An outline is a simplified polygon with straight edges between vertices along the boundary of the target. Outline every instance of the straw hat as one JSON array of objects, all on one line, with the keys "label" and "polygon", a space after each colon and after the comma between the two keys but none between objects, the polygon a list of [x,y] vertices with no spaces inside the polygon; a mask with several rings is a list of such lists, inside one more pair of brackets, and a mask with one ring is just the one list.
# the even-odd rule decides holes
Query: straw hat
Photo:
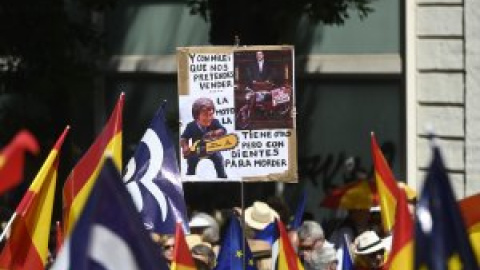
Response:
[{"label": "straw hat", "polygon": [[194,214],[192,218],[189,223],[189,227],[192,228],[204,228],[214,226],[216,222],[211,216],[205,213],[200,212],[195,214]]},{"label": "straw hat", "polygon": [[254,229],[259,230],[263,230],[267,225],[275,220],[279,216],[275,210],[274,210],[265,203],[263,202],[255,201],[252,206],[248,207],[245,211],[245,221],[248,226]]},{"label": "straw hat", "polygon": [[355,240],[355,244],[354,253],[359,255],[363,255],[373,253],[380,250],[385,249],[385,246],[383,240],[373,231],[365,231],[365,232],[359,235]]}]

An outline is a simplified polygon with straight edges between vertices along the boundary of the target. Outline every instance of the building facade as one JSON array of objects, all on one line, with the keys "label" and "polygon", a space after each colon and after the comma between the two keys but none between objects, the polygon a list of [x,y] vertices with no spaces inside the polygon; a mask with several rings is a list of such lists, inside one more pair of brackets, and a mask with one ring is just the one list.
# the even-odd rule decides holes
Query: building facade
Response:
[{"label": "building facade", "polygon": [[[372,164],[370,154],[370,133],[374,131],[396,177],[419,190],[430,161],[431,153],[427,137],[431,126],[438,138],[457,197],[461,198],[480,191],[480,110],[480,83],[479,34],[474,29],[480,25],[480,3],[475,0],[422,0],[408,1],[373,1],[374,12],[362,21],[354,15],[342,26],[311,25],[302,18],[290,34],[296,51],[296,75],[297,129],[301,140],[298,144],[300,184],[295,187],[287,187],[283,190],[306,188],[310,194],[308,204],[313,212],[328,189],[363,176],[372,177]],[[112,54],[108,63],[106,80],[100,85],[106,90],[96,98],[108,103],[121,91],[126,91],[125,123],[126,159],[131,154],[160,101],[168,99],[170,116],[175,119],[178,109],[176,91],[176,48],[188,46],[208,46],[209,23],[193,15],[183,1],[158,1],[123,1],[105,17],[105,26]]]},{"label": "building facade", "polygon": [[480,72],[480,35],[476,29],[480,26],[480,2],[468,0],[418,0],[416,1],[406,1],[406,86],[407,101],[408,173],[409,179],[417,178],[415,185],[420,185],[431,157],[427,136],[431,128],[438,137],[438,143],[442,149],[451,180],[458,198],[480,192],[480,170],[479,132]]}]

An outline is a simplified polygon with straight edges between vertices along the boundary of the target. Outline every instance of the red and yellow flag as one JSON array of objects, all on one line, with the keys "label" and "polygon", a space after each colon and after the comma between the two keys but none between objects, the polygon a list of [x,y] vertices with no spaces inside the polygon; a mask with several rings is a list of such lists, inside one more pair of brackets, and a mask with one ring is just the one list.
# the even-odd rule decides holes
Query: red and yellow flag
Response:
[{"label": "red and yellow flag", "polygon": [[480,207],[479,209],[480,203],[480,193],[460,200],[459,204],[464,221],[466,227],[469,234],[470,241],[478,262],[480,262]]},{"label": "red and yellow flag", "polygon": [[19,183],[22,178],[23,174],[24,160],[25,152],[38,153],[39,149],[38,144],[36,140],[32,134],[27,131],[21,130],[12,140],[0,153],[0,194],[11,188]]},{"label": "red and yellow flag", "polygon": [[400,193],[398,188],[397,183],[389,166],[385,159],[381,150],[378,145],[374,135],[372,132],[371,137],[371,148],[372,156],[375,172],[375,177],[379,199],[380,208],[383,227],[386,232],[390,231],[392,229],[395,219],[396,199]]},{"label": "red and yellow flag", "polygon": [[303,266],[294,249],[291,243],[287,233],[285,227],[281,221],[277,219],[276,223],[278,227],[279,233],[279,248],[277,268],[279,270],[304,270]]},{"label": "red and yellow flag", "polygon": [[67,127],[57,141],[37,175],[19,204],[15,212],[14,220],[11,227],[11,234],[7,241],[0,255],[0,269],[27,269],[31,270],[44,269],[48,255],[48,246],[51,220],[59,159],[59,152],[70,127]]},{"label": "red and yellow flag", "polygon": [[399,196],[397,203],[395,224],[393,228],[393,233],[392,248],[384,269],[399,270],[408,270],[413,269],[414,265],[413,248],[414,225],[413,220],[408,208],[406,194],[402,191]]},{"label": "red and yellow flag", "polygon": [[320,205],[324,207],[335,209],[337,208],[348,209],[369,209],[373,206],[378,204],[378,198],[375,183],[366,179],[362,179],[360,180],[354,181],[332,190],[323,200]]},{"label": "red and yellow flag", "polygon": [[170,270],[195,270],[196,268],[193,258],[185,238],[181,222],[176,224],[175,242],[173,258]]},{"label": "red and yellow flag", "polygon": [[89,195],[95,180],[100,172],[102,161],[107,154],[111,155],[113,160],[119,171],[121,171],[122,165],[122,115],[124,100],[124,94],[122,93],[106,125],[94,142],[72,170],[65,182],[63,189],[63,210],[64,234],[69,235],[81,212]]}]

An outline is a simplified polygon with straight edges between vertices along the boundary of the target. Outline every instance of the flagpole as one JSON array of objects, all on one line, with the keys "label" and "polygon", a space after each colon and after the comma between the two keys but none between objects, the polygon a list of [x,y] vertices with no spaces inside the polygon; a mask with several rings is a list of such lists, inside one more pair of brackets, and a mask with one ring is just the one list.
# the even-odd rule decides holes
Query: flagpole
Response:
[{"label": "flagpole", "polygon": [[11,217],[7,224],[6,224],[5,228],[0,236],[0,243],[3,242],[4,239],[8,231],[9,231],[12,224],[15,218],[16,218],[17,212],[14,212]]},{"label": "flagpole", "polygon": [[[242,242],[242,251],[244,255],[242,257],[242,266],[243,270],[247,269],[246,268],[246,260],[245,256],[246,252],[246,246],[245,248],[246,243],[246,239],[245,218],[245,211],[244,190],[244,184],[243,180],[240,180],[241,203],[241,210],[242,208],[241,214],[241,224],[243,237]],[[237,34],[234,37],[234,47],[239,47],[240,45],[240,38]]]},{"label": "flagpole", "polygon": [[245,221],[245,211],[244,192],[244,183],[242,179],[240,183],[241,189],[240,187],[241,193],[241,202],[242,216],[241,214],[242,232],[243,235],[242,240],[242,251],[244,255],[242,258],[242,266],[243,270],[245,270],[246,269],[245,255],[246,254],[245,249],[246,236]]}]

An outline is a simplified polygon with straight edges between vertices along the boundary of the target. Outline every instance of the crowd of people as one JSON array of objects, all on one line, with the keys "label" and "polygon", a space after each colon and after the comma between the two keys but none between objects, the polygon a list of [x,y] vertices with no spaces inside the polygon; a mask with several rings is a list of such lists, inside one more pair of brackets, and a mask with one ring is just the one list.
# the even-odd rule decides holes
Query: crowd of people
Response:
[{"label": "crowd of people", "polygon": [[[224,228],[229,218],[238,218],[244,225],[243,229],[248,245],[252,252],[258,270],[272,269],[272,243],[257,237],[268,225],[278,219],[287,225],[289,239],[305,270],[335,270],[341,267],[342,252],[345,244],[352,257],[355,269],[381,269],[391,246],[391,237],[383,233],[380,218],[380,213],[378,207],[373,207],[369,210],[359,209],[351,209],[342,221],[331,224],[323,224],[313,219],[311,215],[304,215],[304,219],[298,228],[292,228],[288,226],[291,217],[287,204],[281,203],[282,199],[276,198],[265,202],[257,201],[243,210],[237,207],[224,211],[218,211],[214,213],[197,212],[192,215],[189,224],[191,232],[185,237],[198,270],[199,269],[214,269],[222,240]],[[160,236],[152,233],[152,237],[158,245],[165,259],[170,263],[173,259],[174,235]]]}]

